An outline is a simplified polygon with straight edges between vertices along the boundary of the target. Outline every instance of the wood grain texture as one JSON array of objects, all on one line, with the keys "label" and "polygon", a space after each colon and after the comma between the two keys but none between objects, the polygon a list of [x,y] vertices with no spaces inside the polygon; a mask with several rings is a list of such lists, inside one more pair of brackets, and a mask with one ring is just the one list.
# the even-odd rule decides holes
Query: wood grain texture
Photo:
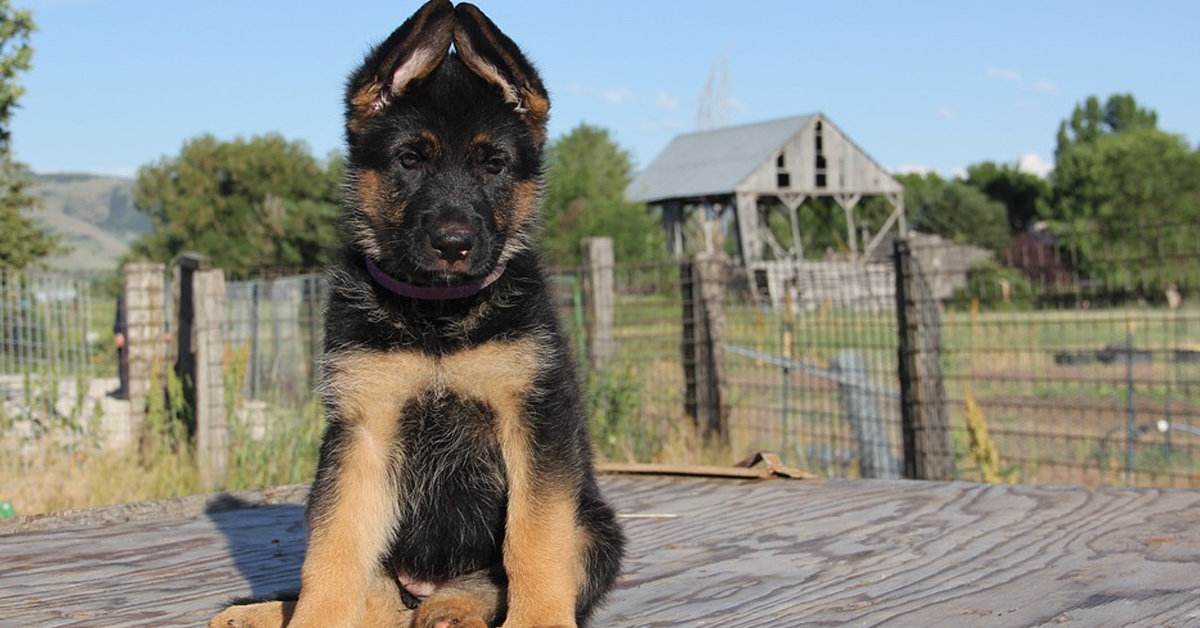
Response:
[{"label": "wood grain texture", "polygon": [[[826,482],[622,475],[602,477],[603,487],[624,515],[631,545],[623,578],[593,626],[842,626],[1019,627],[1040,626],[1182,628],[1200,623],[1200,492],[1135,489],[1087,489],[874,480]],[[17,529],[17,524],[0,525],[0,626],[200,626],[231,597],[297,588],[304,547],[302,490],[288,489],[295,504],[241,498],[256,507],[234,508],[235,502],[192,499],[191,508],[142,508],[149,520],[74,515],[75,525]]]}]

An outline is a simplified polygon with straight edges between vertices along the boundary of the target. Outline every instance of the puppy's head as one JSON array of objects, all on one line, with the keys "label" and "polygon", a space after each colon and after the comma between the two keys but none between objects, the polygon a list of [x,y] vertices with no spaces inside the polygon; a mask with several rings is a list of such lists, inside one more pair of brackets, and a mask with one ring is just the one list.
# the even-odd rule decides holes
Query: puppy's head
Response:
[{"label": "puppy's head", "polygon": [[540,79],[516,45],[473,5],[434,0],[426,4],[372,52],[349,80],[346,101],[347,166],[345,223],[350,245],[375,261],[385,272],[415,283],[450,286],[484,277],[530,243],[541,188],[542,154],[550,101]]}]

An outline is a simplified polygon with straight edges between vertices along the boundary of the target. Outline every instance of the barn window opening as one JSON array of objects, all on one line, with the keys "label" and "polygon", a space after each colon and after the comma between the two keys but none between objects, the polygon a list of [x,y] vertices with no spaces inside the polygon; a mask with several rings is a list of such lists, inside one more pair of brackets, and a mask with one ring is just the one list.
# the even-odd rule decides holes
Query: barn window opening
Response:
[{"label": "barn window opening", "polygon": [[822,123],[818,121],[815,126],[814,138],[815,158],[815,187],[824,189],[827,185],[826,172],[826,161],[823,152],[823,127]]},{"label": "barn window opening", "polygon": [[778,172],[777,175],[777,187],[782,188],[786,188],[790,187],[790,174],[786,172]]}]

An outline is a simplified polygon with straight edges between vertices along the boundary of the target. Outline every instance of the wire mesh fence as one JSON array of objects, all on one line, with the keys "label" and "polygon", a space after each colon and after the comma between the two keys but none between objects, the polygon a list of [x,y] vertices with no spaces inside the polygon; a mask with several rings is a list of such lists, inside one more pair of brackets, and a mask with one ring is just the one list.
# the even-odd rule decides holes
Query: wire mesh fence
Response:
[{"label": "wire mesh fence", "polygon": [[[89,429],[95,417],[87,403],[89,390],[95,387],[94,368],[100,336],[94,329],[90,284],[87,280],[42,273],[20,273],[0,269],[0,467],[6,470],[27,468],[38,463],[46,455],[72,455],[77,445],[90,436]],[[43,443],[48,443],[54,448],[48,452]]]},{"label": "wire mesh fence", "polygon": [[[1038,483],[1145,485],[1200,488],[1200,241],[1195,225],[1150,229],[1126,247],[1098,247],[1086,238],[1022,237],[1000,257],[919,235],[907,240],[909,271],[889,252],[867,260],[768,262],[744,268],[721,261],[612,266],[611,328],[599,336],[590,303],[594,268],[556,269],[561,318],[582,367],[596,448],[604,458],[633,461],[728,463],[760,449],[780,453],[787,462],[828,477],[908,477],[922,437],[945,442],[950,477]],[[33,435],[58,419],[65,426],[80,422],[79,392],[100,374],[108,374],[111,305],[94,303],[86,283],[4,274],[0,389],[4,394],[1,455],[10,467]],[[224,331],[225,389],[241,430],[264,432],[269,422],[313,401],[321,343],[324,279],[319,274],[227,283]],[[904,287],[912,275],[923,281],[923,292]]]},{"label": "wire mesh fence", "polygon": [[[1165,225],[1142,232],[1139,242],[1123,247],[1092,248],[1086,256],[1076,240],[1041,235],[1019,240],[997,262],[989,254],[932,238],[912,238],[910,255],[927,292],[906,297],[922,311],[931,362],[914,398],[940,413],[952,477],[982,479],[987,466],[992,477],[1019,482],[1200,488],[1200,239],[1179,237],[1188,230]],[[904,424],[903,331],[894,293],[884,294],[879,287],[895,282],[895,259],[865,262],[806,262],[785,267],[781,298],[768,294],[754,270],[727,267],[721,342],[726,384],[726,452],[734,457],[756,450],[776,450],[793,463],[831,477],[892,477],[902,472],[912,428]],[[606,455],[641,460],[671,459],[699,449],[698,420],[687,413],[687,316],[678,266],[617,266],[616,362],[589,375],[601,449]]]}]

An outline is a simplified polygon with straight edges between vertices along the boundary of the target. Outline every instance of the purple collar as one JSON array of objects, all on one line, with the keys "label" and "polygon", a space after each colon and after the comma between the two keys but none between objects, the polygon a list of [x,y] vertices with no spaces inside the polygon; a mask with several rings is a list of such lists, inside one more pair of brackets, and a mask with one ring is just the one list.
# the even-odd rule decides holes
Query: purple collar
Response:
[{"label": "purple collar", "polygon": [[398,280],[388,275],[377,266],[369,256],[364,256],[367,270],[376,283],[382,287],[398,295],[421,300],[449,300],[466,298],[474,295],[497,280],[505,270],[505,264],[497,265],[489,275],[481,279],[462,285],[446,287],[429,287],[412,285]]}]

